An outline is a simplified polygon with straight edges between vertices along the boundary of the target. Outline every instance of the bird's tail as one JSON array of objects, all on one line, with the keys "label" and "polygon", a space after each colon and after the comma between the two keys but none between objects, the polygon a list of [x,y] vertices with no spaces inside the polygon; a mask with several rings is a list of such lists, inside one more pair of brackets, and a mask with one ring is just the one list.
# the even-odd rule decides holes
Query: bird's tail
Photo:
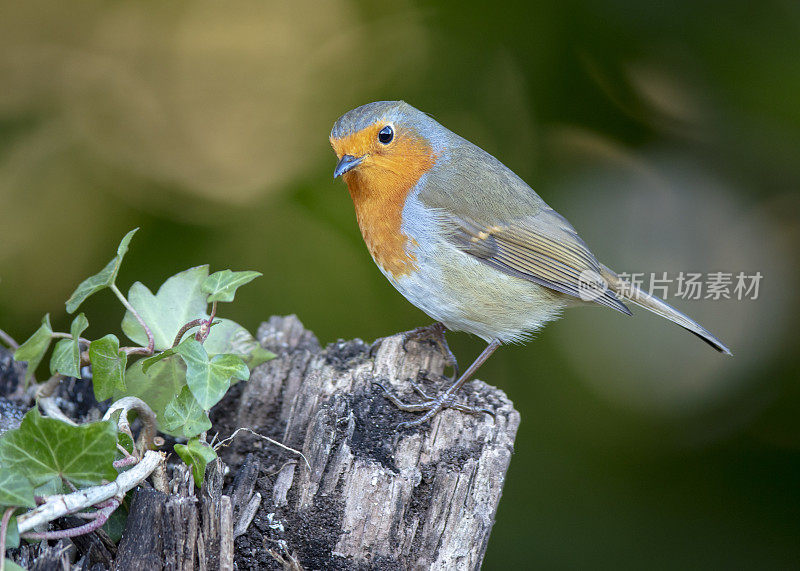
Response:
[{"label": "bird's tail", "polygon": [[695,321],[674,308],[658,297],[648,293],[628,281],[621,278],[614,272],[604,267],[603,277],[611,290],[619,296],[666,319],[674,322],[697,336],[721,353],[732,355],[731,351],[715,336]]}]

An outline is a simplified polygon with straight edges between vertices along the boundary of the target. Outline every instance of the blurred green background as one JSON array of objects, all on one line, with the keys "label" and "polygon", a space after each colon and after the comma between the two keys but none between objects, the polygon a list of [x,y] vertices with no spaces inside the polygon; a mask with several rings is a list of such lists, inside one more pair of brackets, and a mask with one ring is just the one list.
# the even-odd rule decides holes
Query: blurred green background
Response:
[{"label": "blurred green background", "polygon": [[[124,290],[136,279],[155,289],[167,276],[194,265],[263,271],[264,277],[243,289],[222,314],[254,329],[271,314],[296,313],[323,343],[356,336],[368,340],[431,321],[397,294],[373,264],[362,242],[345,185],[331,178],[335,160],[326,138],[335,119],[350,108],[378,99],[404,99],[500,158],[573,223],[600,259],[619,272],[762,272],[758,300],[669,300],[728,342],[736,357],[726,359],[675,326],[639,311],[632,319],[601,308],[574,309],[527,345],[502,348],[478,375],[506,390],[522,414],[522,424],[484,568],[797,568],[800,555],[800,393],[796,332],[800,190],[800,4],[794,0],[654,3],[625,0],[570,0],[488,4],[471,0],[440,2],[286,2],[258,0],[143,2],[3,0],[0,34],[0,327],[23,341],[51,311],[54,327],[69,326],[62,304],[82,279],[102,268],[127,230],[140,226],[118,281]],[[111,294],[101,294],[87,306],[91,336],[118,327],[122,312]],[[464,366],[481,350],[483,343],[464,334],[451,334],[451,344]]]}]

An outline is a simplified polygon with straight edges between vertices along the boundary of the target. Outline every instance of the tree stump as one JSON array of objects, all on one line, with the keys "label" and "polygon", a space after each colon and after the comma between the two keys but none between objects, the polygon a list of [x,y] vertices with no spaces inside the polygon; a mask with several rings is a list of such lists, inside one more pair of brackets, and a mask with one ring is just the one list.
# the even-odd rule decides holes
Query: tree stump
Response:
[{"label": "tree stump", "polygon": [[325,569],[478,569],[483,559],[513,448],[520,416],[502,391],[477,380],[467,384],[458,397],[494,411],[494,415],[471,415],[449,409],[437,415],[428,426],[397,430],[397,424],[414,416],[391,405],[375,381],[413,401],[412,380],[434,393],[445,388],[444,360],[433,344],[410,342],[404,351],[402,334],[380,339],[370,346],[359,340],[335,343],[323,350],[295,316],[272,318],[259,329],[258,340],[279,357],[257,368],[242,389],[233,425],[266,434],[303,453],[308,462],[287,459],[287,454],[253,436],[243,436],[226,458],[232,464],[247,451],[270,451],[283,459],[278,462],[261,453],[262,465],[276,468],[258,481],[263,499],[249,530],[235,542],[237,568],[263,568],[271,558],[283,561],[284,568]]},{"label": "tree stump", "polygon": [[79,540],[25,545],[9,553],[18,561],[37,569],[109,569],[230,570],[237,569],[340,570],[478,569],[483,559],[513,448],[520,417],[502,391],[475,380],[465,386],[458,397],[493,411],[494,415],[471,415],[447,409],[426,426],[397,430],[398,423],[415,417],[391,405],[376,381],[413,401],[412,380],[433,394],[445,388],[444,361],[435,345],[410,341],[405,351],[401,334],[378,340],[370,346],[359,340],[337,342],[324,349],[295,316],[273,317],[259,329],[258,340],[278,357],[254,369],[249,382],[236,384],[212,412],[213,430],[225,438],[242,426],[262,436],[240,431],[227,446],[218,447],[220,458],[208,465],[202,490],[196,490],[189,469],[181,463],[171,465],[172,478],[153,479],[158,490],[144,484],[135,492],[122,539],[117,549],[98,531]]}]

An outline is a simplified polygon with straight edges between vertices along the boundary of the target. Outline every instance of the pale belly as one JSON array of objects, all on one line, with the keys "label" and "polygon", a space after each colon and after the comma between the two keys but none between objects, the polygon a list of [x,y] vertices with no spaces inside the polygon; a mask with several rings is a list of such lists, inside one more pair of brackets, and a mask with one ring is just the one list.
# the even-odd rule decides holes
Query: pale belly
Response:
[{"label": "pale belly", "polygon": [[415,257],[416,270],[396,278],[387,272],[383,273],[403,296],[435,320],[443,323],[448,329],[472,333],[488,341],[496,339],[504,343],[522,341],[549,321],[557,319],[564,308],[572,304],[568,297],[523,279],[507,275],[486,265],[477,259],[462,252],[447,242],[436,240],[435,244],[427,248],[416,247],[411,250]]}]

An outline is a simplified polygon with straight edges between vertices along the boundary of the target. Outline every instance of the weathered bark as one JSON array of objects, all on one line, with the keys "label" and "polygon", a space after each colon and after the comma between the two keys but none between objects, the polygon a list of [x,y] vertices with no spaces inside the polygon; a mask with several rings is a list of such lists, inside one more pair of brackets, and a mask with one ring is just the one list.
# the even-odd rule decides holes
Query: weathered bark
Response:
[{"label": "weathered bark", "polygon": [[136,491],[114,567],[119,570],[141,571],[165,568],[163,569],[192,571],[195,567],[198,534],[197,511],[195,496],[170,495],[148,488],[141,488]]},{"label": "weathered bark", "polygon": [[[390,404],[374,381],[408,395],[413,380],[425,385],[429,393],[442,389],[445,362],[433,345],[410,342],[404,351],[401,334],[380,340],[370,347],[359,340],[333,344],[324,350],[294,316],[272,319],[259,329],[259,341],[279,357],[256,370],[243,390],[235,425],[269,433],[277,425],[283,427],[281,442],[302,451],[311,466],[309,471],[303,462],[287,462],[263,484],[265,500],[255,519],[271,542],[280,547],[286,560],[296,557],[304,568],[479,569],[494,520],[520,417],[504,394],[478,380],[467,384],[460,397],[489,408],[496,414],[475,416],[448,409],[435,417],[429,426],[398,431],[397,424],[413,417]],[[250,446],[257,449],[262,443],[250,436]],[[267,513],[270,525],[263,525]]]}]

